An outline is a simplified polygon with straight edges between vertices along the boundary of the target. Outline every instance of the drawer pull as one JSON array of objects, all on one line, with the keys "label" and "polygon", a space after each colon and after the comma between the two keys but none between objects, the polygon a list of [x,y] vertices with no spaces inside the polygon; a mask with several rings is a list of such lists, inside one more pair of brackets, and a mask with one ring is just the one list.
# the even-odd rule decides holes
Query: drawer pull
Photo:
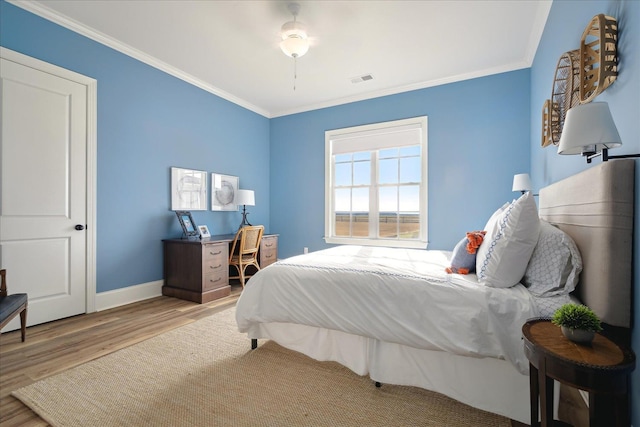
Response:
[{"label": "drawer pull", "polygon": [[265,243],[265,247],[269,247],[273,246],[273,243],[268,244],[270,243]]},{"label": "drawer pull", "polygon": [[265,258],[269,258],[273,257],[273,254],[268,254],[270,255],[265,255]]},{"label": "drawer pull", "polygon": [[217,269],[221,267],[221,264],[216,265],[218,266],[210,266],[211,269]]},{"label": "drawer pull", "polygon": [[215,255],[213,256],[221,254],[221,251],[215,252],[215,253],[210,251],[210,255]]},{"label": "drawer pull", "polygon": [[223,278],[219,278],[215,280],[210,279],[210,282],[215,283],[221,280]]}]

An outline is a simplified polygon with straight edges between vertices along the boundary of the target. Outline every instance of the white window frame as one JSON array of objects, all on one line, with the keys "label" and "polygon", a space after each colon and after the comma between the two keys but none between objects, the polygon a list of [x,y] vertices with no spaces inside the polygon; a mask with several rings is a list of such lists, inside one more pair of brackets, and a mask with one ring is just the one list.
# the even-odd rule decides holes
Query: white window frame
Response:
[{"label": "white window frame", "polygon": [[[411,248],[426,248],[428,243],[428,179],[428,169],[427,116],[413,118],[326,131],[325,136],[325,239],[326,243]],[[420,226],[419,237],[415,239],[389,239],[373,237],[368,238],[335,236],[335,205],[334,194],[335,168],[335,155],[359,151],[369,151],[413,145],[421,145],[421,175],[419,209],[420,217],[419,222]],[[370,223],[378,220],[377,196],[370,201],[370,206],[376,206],[370,212]],[[391,144],[387,136],[392,133],[398,133],[399,138]],[[376,189],[373,193],[377,192],[377,179],[371,183]]]}]

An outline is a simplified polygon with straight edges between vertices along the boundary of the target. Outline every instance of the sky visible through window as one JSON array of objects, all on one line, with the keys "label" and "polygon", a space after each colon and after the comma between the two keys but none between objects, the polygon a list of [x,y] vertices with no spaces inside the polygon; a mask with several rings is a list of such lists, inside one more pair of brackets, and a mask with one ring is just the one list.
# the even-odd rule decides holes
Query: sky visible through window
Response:
[{"label": "sky visible through window", "polygon": [[[378,150],[378,182],[379,212],[384,213],[419,213],[419,196],[421,176],[421,166],[420,145],[406,147]],[[374,159],[373,151],[336,155],[335,162],[335,212],[343,212],[364,213],[369,212],[369,188],[371,184],[371,170]]]}]

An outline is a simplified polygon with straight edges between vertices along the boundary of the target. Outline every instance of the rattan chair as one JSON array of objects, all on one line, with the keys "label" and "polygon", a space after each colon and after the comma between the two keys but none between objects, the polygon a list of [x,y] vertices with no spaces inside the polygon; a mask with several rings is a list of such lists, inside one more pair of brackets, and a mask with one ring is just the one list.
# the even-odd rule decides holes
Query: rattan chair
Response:
[{"label": "rattan chair", "polygon": [[1,281],[0,288],[0,330],[16,316],[20,313],[21,333],[22,342],[24,342],[26,337],[26,317],[27,313],[28,297],[26,293],[21,293],[10,295],[8,295],[6,280],[6,270],[2,269],[0,272]]},{"label": "rattan chair", "polygon": [[233,241],[230,253],[229,261],[229,265],[235,267],[238,272],[238,276],[230,276],[230,279],[239,279],[244,289],[246,279],[252,276],[246,276],[246,268],[251,265],[260,270],[257,257],[260,244],[264,230],[264,226],[259,226],[246,226],[239,229]]}]

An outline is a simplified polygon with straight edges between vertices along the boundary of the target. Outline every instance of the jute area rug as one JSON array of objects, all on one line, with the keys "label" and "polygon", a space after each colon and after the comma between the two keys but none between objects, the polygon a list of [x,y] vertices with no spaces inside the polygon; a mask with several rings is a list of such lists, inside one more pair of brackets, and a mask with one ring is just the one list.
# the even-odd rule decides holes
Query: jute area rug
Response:
[{"label": "jute area rug", "polygon": [[477,410],[436,393],[417,388],[386,385],[376,388],[369,377],[362,377],[334,362],[319,362],[267,341],[251,352],[249,339],[237,332],[234,307],[232,308],[27,386],[11,393],[53,426],[321,426],[511,426],[506,418]]}]

